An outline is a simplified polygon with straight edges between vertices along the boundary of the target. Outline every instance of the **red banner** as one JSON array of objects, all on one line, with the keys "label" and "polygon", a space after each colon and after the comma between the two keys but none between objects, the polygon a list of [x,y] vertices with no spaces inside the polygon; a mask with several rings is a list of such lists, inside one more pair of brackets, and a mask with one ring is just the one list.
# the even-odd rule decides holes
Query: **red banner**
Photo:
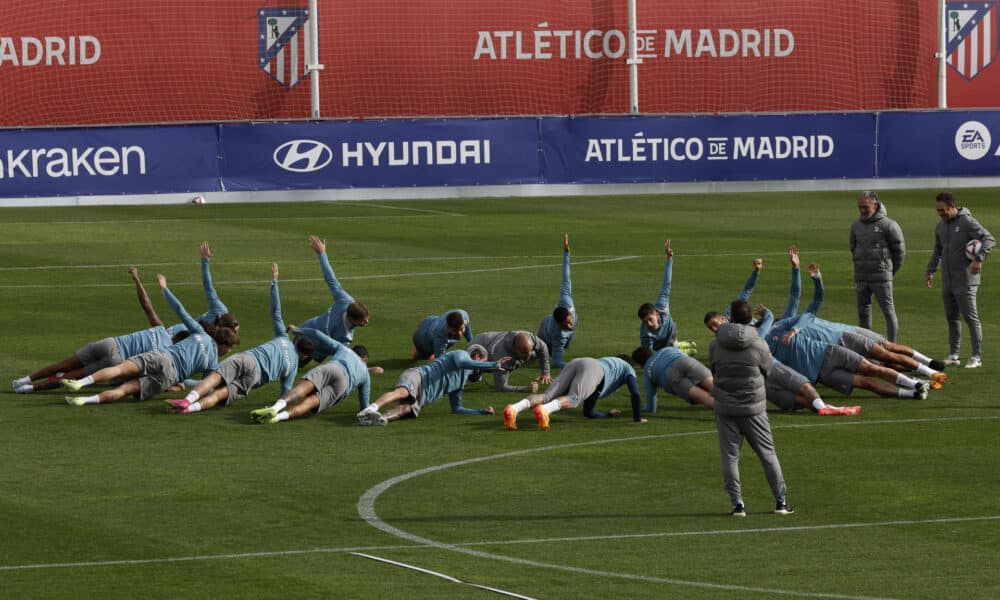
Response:
[{"label": "red banner", "polygon": [[[630,110],[627,11],[625,0],[517,0],[493,4],[416,0],[373,0],[363,3],[321,3],[320,15],[310,15],[305,2],[168,0],[140,3],[33,1],[0,4],[0,127],[25,126],[310,118],[311,26],[318,24],[321,116],[328,118],[556,114],[623,114]],[[833,3],[810,0],[705,0],[698,2],[638,2],[638,109],[645,113],[697,113],[871,110],[937,107],[937,1],[886,0]],[[1000,67],[980,60],[974,77],[949,69],[950,104],[957,106],[1000,106]],[[959,14],[952,37],[955,46],[975,36],[976,15]],[[998,30],[987,43],[997,44]]]}]

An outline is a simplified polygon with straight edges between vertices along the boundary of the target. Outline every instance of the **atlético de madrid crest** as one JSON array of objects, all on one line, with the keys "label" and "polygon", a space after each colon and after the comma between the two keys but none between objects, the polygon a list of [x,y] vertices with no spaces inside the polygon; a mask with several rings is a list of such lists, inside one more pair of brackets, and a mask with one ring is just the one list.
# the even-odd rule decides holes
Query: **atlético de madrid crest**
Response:
[{"label": "atl\u00e9tico de madrid crest", "polygon": [[996,60],[1000,41],[1000,0],[988,0],[973,2],[946,2],[947,48],[947,64],[963,77],[971,80],[988,67]]},{"label": "atl\u00e9tico de madrid crest", "polygon": [[309,12],[307,8],[291,7],[287,8],[258,8],[258,55],[259,67],[284,87],[291,88],[301,82],[305,77],[309,51]]}]

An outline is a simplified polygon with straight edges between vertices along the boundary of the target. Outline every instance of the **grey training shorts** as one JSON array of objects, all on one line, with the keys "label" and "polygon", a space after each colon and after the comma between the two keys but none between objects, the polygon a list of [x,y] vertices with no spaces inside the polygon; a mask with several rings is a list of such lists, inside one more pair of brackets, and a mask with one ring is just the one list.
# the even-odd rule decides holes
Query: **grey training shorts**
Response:
[{"label": "grey training shorts", "polygon": [[860,328],[856,331],[845,331],[841,337],[841,345],[863,356],[869,356],[877,341],[871,337],[860,333]]},{"label": "grey training shorts", "polygon": [[92,374],[97,371],[103,368],[120,364],[123,360],[120,353],[117,341],[110,337],[88,344],[76,352],[76,356],[84,367],[88,375]]},{"label": "grey training shorts", "polygon": [[242,352],[225,359],[216,370],[223,380],[227,388],[228,394],[224,404],[227,406],[231,403],[246,396],[250,390],[257,386],[260,380],[260,370],[258,361],[250,354]]},{"label": "grey training shorts", "polygon": [[597,359],[585,357],[571,360],[562,370],[544,392],[545,403],[562,396],[568,396],[574,408],[598,391],[605,374],[603,368]]},{"label": "grey training shorts", "polygon": [[152,398],[179,381],[172,357],[164,350],[153,350],[127,359],[138,365],[140,372],[139,380],[140,386],[140,393],[139,400],[144,401]]},{"label": "grey training shorts", "polygon": [[348,387],[348,378],[341,365],[335,362],[328,362],[310,370],[302,378],[311,382],[316,388],[315,392],[320,402],[315,412],[320,413],[337,404],[346,394]]},{"label": "grey training shorts", "polygon": [[700,362],[688,356],[681,356],[671,365],[667,372],[667,390],[691,404],[695,404],[690,395],[690,390],[706,379],[712,376],[710,370]]},{"label": "grey training shorts", "polygon": [[426,403],[424,398],[421,373],[419,368],[411,368],[405,370],[401,373],[396,385],[397,388],[405,388],[410,396],[399,401],[402,404],[411,404],[411,413],[413,417],[418,416],[421,409]]},{"label": "grey training shorts", "polygon": [[797,410],[795,400],[802,385],[809,382],[805,376],[775,359],[772,367],[765,377],[765,384],[766,398],[781,409],[787,411]]},{"label": "grey training shorts", "polygon": [[825,385],[846,395],[850,395],[853,389],[853,380],[859,369],[861,362],[864,358],[859,354],[842,346],[830,345],[820,369],[818,380]]}]

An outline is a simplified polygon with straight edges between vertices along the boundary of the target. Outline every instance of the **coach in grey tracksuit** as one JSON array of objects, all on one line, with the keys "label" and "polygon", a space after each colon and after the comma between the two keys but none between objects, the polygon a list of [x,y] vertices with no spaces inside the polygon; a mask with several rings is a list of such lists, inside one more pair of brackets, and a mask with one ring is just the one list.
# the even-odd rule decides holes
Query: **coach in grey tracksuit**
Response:
[{"label": "coach in grey tracksuit", "polygon": [[743,301],[734,301],[731,306],[731,322],[720,326],[709,348],[710,366],[713,374],[716,422],[720,446],[724,486],[731,498],[735,514],[743,508],[739,469],[739,457],[744,438],[759,457],[779,508],[791,512],[785,503],[785,483],[775,448],[766,409],[765,384],[764,375],[770,368],[774,360],[765,342],[749,323],[752,316],[749,305]]},{"label": "coach in grey tracksuit", "polygon": [[[936,196],[936,210],[940,218],[935,231],[935,245],[926,270],[926,286],[932,288],[934,272],[941,266],[942,292],[949,334],[949,362],[958,360],[961,337],[961,318],[965,319],[970,331],[972,354],[969,366],[980,366],[982,350],[982,331],[977,310],[977,293],[980,282],[982,265],[996,244],[993,236],[975,219],[967,208],[957,206],[954,196],[948,192],[942,192]],[[974,239],[981,240],[982,247],[975,260],[970,260],[965,253],[965,244]]]},{"label": "coach in grey tracksuit", "polygon": [[886,338],[892,342],[897,342],[898,322],[894,307],[893,294],[893,277],[902,265],[905,257],[905,240],[899,225],[887,216],[885,205],[880,202],[875,192],[865,191],[858,198],[859,217],[852,225],[850,231],[850,247],[853,257],[857,307],[860,327],[871,329],[872,294],[874,294],[885,317],[886,325]]},{"label": "coach in grey tracksuit", "polygon": [[526,331],[517,330],[505,332],[484,332],[474,336],[469,344],[479,344],[486,348],[488,353],[488,360],[498,360],[503,357],[513,357],[513,364],[506,370],[494,373],[494,386],[496,390],[506,392],[533,393],[537,391],[537,386],[512,386],[508,384],[509,371],[519,368],[522,364],[535,357],[539,359],[541,370],[539,380],[546,384],[551,383],[550,364],[550,359],[547,345],[538,337]]}]

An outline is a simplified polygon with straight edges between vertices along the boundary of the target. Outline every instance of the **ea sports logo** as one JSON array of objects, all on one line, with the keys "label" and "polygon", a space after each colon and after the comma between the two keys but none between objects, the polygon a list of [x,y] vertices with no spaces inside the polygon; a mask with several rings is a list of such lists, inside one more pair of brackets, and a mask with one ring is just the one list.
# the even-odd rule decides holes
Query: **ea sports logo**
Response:
[{"label": "ea sports logo", "polygon": [[961,156],[968,160],[978,160],[984,157],[989,151],[991,147],[991,135],[989,129],[983,124],[977,121],[967,121],[958,128],[955,135],[955,143],[956,149]]},{"label": "ea sports logo", "polygon": [[333,152],[326,144],[313,140],[292,140],[281,145],[273,152],[273,159],[276,164],[283,169],[291,172],[304,173],[313,172],[321,169],[331,162],[333,158]]}]

